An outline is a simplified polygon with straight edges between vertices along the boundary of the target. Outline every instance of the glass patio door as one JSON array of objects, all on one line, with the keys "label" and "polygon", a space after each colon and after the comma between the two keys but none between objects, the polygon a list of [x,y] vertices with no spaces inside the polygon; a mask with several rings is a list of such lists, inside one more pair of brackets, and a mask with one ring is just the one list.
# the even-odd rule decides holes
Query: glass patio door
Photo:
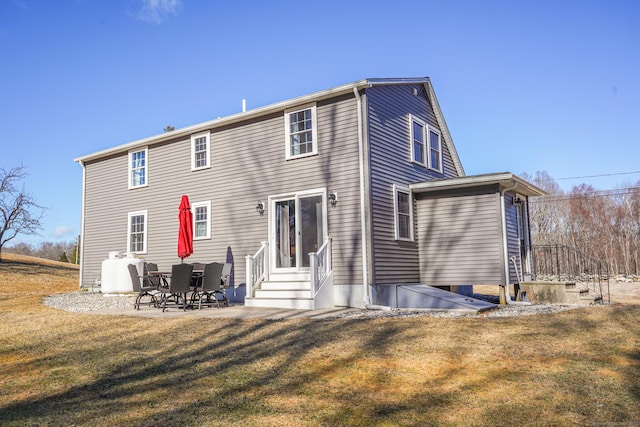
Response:
[{"label": "glass patio door", "polygon": [[302,194],[286,198],[279,198],[272,203],[273,210],[272,239],[274,245],[272,253],[275,258],[272,265],[278,272],[308,270],[310,262],[308,253],[317,251],[324,241],[324,231],[323,194]]}]

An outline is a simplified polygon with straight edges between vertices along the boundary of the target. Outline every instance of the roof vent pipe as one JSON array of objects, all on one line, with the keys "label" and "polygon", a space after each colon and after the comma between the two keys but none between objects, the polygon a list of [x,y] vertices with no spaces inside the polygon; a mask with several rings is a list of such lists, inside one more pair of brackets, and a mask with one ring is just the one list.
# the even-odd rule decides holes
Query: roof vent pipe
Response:
[{"label": "roof vent pipe", "polygon": [[246,99],[242,99],[242,111],[243,113],[246,112]]}]

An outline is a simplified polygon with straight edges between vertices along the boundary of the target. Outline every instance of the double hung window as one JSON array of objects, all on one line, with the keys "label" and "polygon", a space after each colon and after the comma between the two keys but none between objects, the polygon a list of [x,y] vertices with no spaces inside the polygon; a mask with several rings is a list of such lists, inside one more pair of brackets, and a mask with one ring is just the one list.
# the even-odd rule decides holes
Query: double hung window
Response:
[{"label": "double hung window", "polygon": [[210,216],[211,208],[211,201],[202,202],[192,203],[191,208],[192,208],[194,232],[193,234],[194,240],[211,239],[211,220]]},{"label": "double hung window", "polygon": [[316,108],[315,104],[298,109],[294,109],[285,111],[286,158],[289,159],[317,154],[317,137]]},{"label": "double hung window", "polygon": [[395,236],[396,240],[402,240],[413,241],[413,206],[410,189],[394,185],[393,188],[394,202]]},{"label": "double hung window", "polygon": [[422,122],[415,118],[412,118],[411,123],[411,141],[412,161],[421,165],[426,166],[425,155],[425,131],[426,125]]},{"label": "double hung window", "polygon": [[136,253],[147,253],[147,210],[142,211],[130,212],[128,215],[128,228],[127,247],[129,252]]},{"label": "double hung window", "polygon": [[129,179],[128,181],[130,190],[132,188],[143,187],[148,185],[147,161],[148,155],[148,150],[146,147],[142,149],[129,152]]},{"label": "double hung window", "polygon": [[205,169],[210,167],[210,132],[206,132],[191,136],[191,149],[192,171]]},{"label": "double hung window", "polygon": [[429,139],[429,168],[438,172],[442,173],[442,151],[440,133],[436,130],[430,127],[429,127],[428,131]]},{"label": "double hung window", "polygon": [[440,132],[434,127],[423,122],[416,117],[410,116],[411,161],[417,164],[421,165],[437,172],[442,173],[442,149]]}]

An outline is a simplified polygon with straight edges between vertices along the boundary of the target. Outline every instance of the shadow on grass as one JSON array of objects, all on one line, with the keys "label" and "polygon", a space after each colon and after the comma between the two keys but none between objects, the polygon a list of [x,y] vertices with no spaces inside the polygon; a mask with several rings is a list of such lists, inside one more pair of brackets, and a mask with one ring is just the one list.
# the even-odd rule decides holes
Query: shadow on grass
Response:
[{"label": "shadow on grass", "polygon": [[[512,421],[527,423],[538,418],[550,393],[534,386],[541,379],[558,388],[567,378],[578,386],[559,389],[571,393],[562,399],[578,399],[583,421],[589,419],[591,398],[581,394],[604,392],[573,373],[576,366],[594,367],[601,361],[582,360],[584,351],[607,340],[607,331],[591,317],[565,314],[533,319],[477,319],[439,320],[429,318],[379,321],[358,319],[286,321],[211,321],[176,319],[159,320],[120,318],[104,319],[104,330],[95,336],[90,333],[95,324],[51,332],[51,339],[66,345],[23,363],[17,370],[61,369],[61,378],[48,376],[66,385],[56,387],[57,392],[39,391],[39,384],[33,384],[35,398],[23,398],[0,408],[0,422],[21,425],[45,424],[118,425],[254,424],[265,422],[270,425],[422,425],[434,422],[460,421],[455,412],[472,414],[477,425],[508,424]],[[631,409],[638,404],[638,363],[623,369],[634,401],[603,416],[620,421],[639,415]],[[610,322],[631,327],[626,334],[637,333],[638,327],[631,324],[636,314],[613,310]],[[576,345],[575,354],[553,345],[579,340],[584,349]],[[86,381],[78,374],[64,379],[64,367],[86,372]],[[545,372],[544,360],[556,360],[558,372]],[[12,350],[16,353],[34,354],[37,344]],[[521,400],[517,393],[499,394],[519,389],[525,397],[539,398],[539,402]],[[130,322],[130,328],[109,330],[119,322]],[[495,329],[502,331],[497,337],[484,338]],[[485,394],[495,388],[498,399]],[[603,410],[593,407],[593,418]],[[432,339],[439,341],[437,348],[429,344]],[[522,325],[529,325],[527,334],[522,333]],[[627,355],[637,361],[639,352]],[[593,332],[595,344],[588,340]]]},{"label": "shadow on grass", "polygon": [[[340,321],[275,322],[271,321],[248,322],[234,321],[220,325],[178,322],[179,326],[138,331],[132,330],[131,336],[118,340],[105,330],[102,343],[96,343],[97,350],[85,352],[84,357],[96,371],[86,373],[96,379],[82,384],[72,384],[62,392],[21,401],[2,407],[0,421],[30,424],[64,419],[65,422],[86,424],[106,422],[111,419],[138,424],[182,424],[184,420],[213,419],[241,420],[248,415],[268,414],[278,408],[268,409],[265,400],[277,395],[297,394],[311,382],[319,381],[330,371],[336,371],[346,364],[354,363],[367,349],[384,347],[396,330],[393,325],[372,331],[367,329],[361,320]],[[361,346],[332,359],[319,370],[301,369],[298,364],[303,357],[333,342],[346,329],[368,334]],[[62,348],[59,354],[49,355],[30,361],[19,370],[26,371],[52,365],[64,367],[66,357],[77,360]],[[63,343],[74,340],[58,333],[56,339]],[[80,349],[86,346],[81,335],[76,340]],[[120,362],[112,364],[109,355]],[[127,405],[134,405],[141,410],[133,410]],[[291,370],[301,371],[292,375]]]}]

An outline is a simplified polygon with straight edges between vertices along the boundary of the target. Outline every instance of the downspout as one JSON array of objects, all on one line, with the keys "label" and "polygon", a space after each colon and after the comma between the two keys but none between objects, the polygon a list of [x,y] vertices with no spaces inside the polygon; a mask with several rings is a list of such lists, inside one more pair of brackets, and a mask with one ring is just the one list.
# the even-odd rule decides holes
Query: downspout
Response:
[{"label": "downspout", "polygon": [[371,298],[368,285],[369,281],[368,268],[367,247],[368,247],[366,219],[365,172],[364,171],[364,145],[363,128],[362,105],[362,100],[357,87],[353,87],[353,91],[357,102],[358,142],[359,165],[360,185],[360,211],[361,229],[362,253],[363,275],[363,301],[366,306],[371,304]]},{"label": "downspout", "polygon": [[531,302],[521,301],[512,301],[509,289],[510,276],[509,271],[509,264],[507,232],[505,200],[505,193],[516,189],[519,182],[515,182],[513,186],[502,190],[500,190],[500,200],[501,212],[502,228],[503,240],[504,262],[505,274],[504,272],[505,299],[507,304],[516,305],[531,305]]},{"label": "downspout", "polygon": [[82,168],[82,189],[81,212],[80,241],[80,244],[77,250],[79,253],[79,260],[80,264],[79,271],[79,289],[83,288],[82,287],[84,264],[83,259],[84,261],[84,246],[85,242],[84,235],[85,208],[86,169],[84,162],[80,160],[79,163]]}]

